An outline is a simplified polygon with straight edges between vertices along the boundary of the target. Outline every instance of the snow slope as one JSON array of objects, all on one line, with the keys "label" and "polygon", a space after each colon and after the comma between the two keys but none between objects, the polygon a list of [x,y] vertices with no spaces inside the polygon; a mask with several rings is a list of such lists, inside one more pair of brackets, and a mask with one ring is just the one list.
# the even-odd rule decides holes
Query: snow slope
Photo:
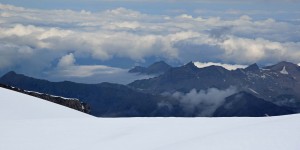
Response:
[{"label": "snow slope", "polygon": [[24,94],[1,88],[0,89],[0,94],[1,98],[0,103],[0,119],[44,119],[45,117],[50,118],[68,118],[89,117],[89,115],[80,112],[66,107],[64,107],[54,103],[34,97],[29,96]]},{"label": "snow slope", "polygon": [[95,118],[70,109],[25,95],[6,90],[0,88],[0,115],[0,149],[7,150],[80,150],[86,149],[93,150],[97,150],[101,149],[106,150],[197,150],[201,149],[210,150],[293,150],[299,150],[300,146],[300,115],[293,115],[277,117],[253,118],[118,118]]}]

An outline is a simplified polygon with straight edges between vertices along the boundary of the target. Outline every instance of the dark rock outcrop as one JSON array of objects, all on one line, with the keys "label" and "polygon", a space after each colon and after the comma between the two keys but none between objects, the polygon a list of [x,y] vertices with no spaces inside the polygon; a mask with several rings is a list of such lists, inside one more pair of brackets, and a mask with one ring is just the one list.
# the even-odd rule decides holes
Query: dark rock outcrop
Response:
[{"label": "dark rock outcrop", "polygon": [[30,91],[23,90],[19,88],[17,88],[2,84],[0,84],[0,87],[11,90],[25,94],[45,100],[61,105],[77,110],[85,113],[89,113],[90,111],[90,107],[85,103],[84,103],[77,99],[73,98],[66,98],[52,95]]}]

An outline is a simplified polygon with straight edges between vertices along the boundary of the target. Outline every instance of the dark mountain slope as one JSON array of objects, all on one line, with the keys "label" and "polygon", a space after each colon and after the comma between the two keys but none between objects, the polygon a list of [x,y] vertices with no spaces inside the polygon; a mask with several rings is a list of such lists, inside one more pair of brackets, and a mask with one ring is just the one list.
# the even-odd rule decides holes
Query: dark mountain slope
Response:
[{"label": "dark mountain slope", "polygon": [[68,81],[62,82],[51,82],[44,80],[37,79],[14,73],[16,72],[10,72],[1,78],[0,79],[0,83],[12,86],[31,91],[33,91],[66,97],[72,97],[77,98],[81,100],[89,105],[91,109],[91,114],[97,116],[128,117],[141,116],[163,116],[167,115],[168,111],[161,110],[162,108],[157,106],[157,102],[164,100],[163,97],[139,92],[133,89],[123,85],[106,83],[96,84],[85,84],[69,82]]},{"label": "dark mountain slope", "polygon": [[[281,62],[275,65],[259,68],[256,63],[244,69],[239,69],[230,71],[218,66],[211,66],[203,68],[198,68],[191,62],[181,67],[172,68],[165,73],[157,77],[148,79],[134,81],[128,85],[135,88],[140,89],[146,92],[153,93],[173,92],[178,91],[186,93],[193,89],[200,90],[205,90],[210,88],[225,89],[231,86],[235,86],[238,90],[250,92],[256,96],[272,102],[277,97],[281,95],[294,95],[293,101],[285,101],[286,105],[291,105],[295,103],[300,103],[300,66],[287,62]],[[296,109],[300,109],[298,105]]]},{"label": "dark mountain slope", "polygon": [[170,69],[172,67],[163,61],[158,61],[160,62],[156,62],[149,66],[150,67],[145,67],[137,66],[130,70],[128,71],[131,73],[137,73],[151,75],[158,75],[164,73]]},{"label": "dark mountain slope", "polygon": [[224,104],[216,110],[213,116],[216,117],[232,117],[236,116],[241,117],[252,117],[271,116],[275,116],[282,115],[293,114],[294,112],[283,107],[278,106],[270,102],[268,102],[260,98],[258,98],[249,93],[245,92],[240,92],[226,98]]},{"label": "dark mountain slope", "polygon": [[183,66],[172,68],[162,75],[157,77],[148,79],[140,80],[135,81],[129,84],[129,86],[145,90],[146,91],[152,93],[172,92],[177,91],[184,92],[188,92],[192,89],[202,90],[214,87],[220,89],[225,89],[229,87],[232,83],[236,84],[235,77],[241,75],[241,73],[237,72],[235,74],[231,74],[231,72],[222,67],[218,66],[211,66],[200,69],[195,66],[192,62],[191,62]]},{"label": "dark mountain slope", "polygon": [[[135,81],[127,86],[123,85],[107,83],[95,84],[87,84],[75,83],[66,81],[62,82],[51,82],[44,80],[36,79],[22,75],[10,72],[0,78],[0,83],[16,87],[27,90],[33,91],[66,97],[73,97],[81,100],[91,106],[91,114],[97,116],[123,117],[180,116],[186,116],[188,117],[200,115],[195,111],[186,110],[184,104],[189,103],[190,99],[197,101],[202,101],[201,97],[206,96],[208,89],[214,88],[221,92],[233,86],[238,91],[245,91],[251,95],[245,94],[240,100],[227,98],[229,100],[216,111],[216,116],[256,116],[288,114],[296,112],[300,112],[300,73],[299,66],[286,62],[282,62],[275,65],[259,68],[257,64],[251,65],[245,69],[229,70],[219,66],[210,66],[202,68],[198,68],[191,62],[183,66],[171,68],[163,74],[153,78]],[[207,109],[204,105],[196,108]],[[229,104],[235,107],[228,109]],[[191,93],[192,88],[196,92]],[[214,94],[218,96],[219,92]],[[164,96],[160,96],[163,92]]]}]

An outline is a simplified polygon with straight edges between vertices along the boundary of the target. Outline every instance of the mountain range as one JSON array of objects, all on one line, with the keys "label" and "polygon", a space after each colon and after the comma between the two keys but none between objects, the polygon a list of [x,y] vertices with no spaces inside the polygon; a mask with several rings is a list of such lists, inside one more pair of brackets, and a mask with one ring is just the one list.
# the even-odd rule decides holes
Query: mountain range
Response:
[{"label": "mountain range", "polygon": [[166,111],[160,110],[164,108],[156,105],[161,101],[166,99],[159,95],[154,95],[147,93],[143,93],[136,90],[125,85],[116,84],[108,83],[92,84],[88,84],[76,83],[67,81],[59,82],[51,82],[46,80],[42,80],[29,77],[14,72],[10,72],[0,78],[0,83],[11,86],[31,91],[35,91],[41,93],[45,93],[53,95],[58,95],[64,97],[71,97],[79,99],[83,102],[88,104],[91,110],[90,114],[95,116],[108,117],[134,117],[157,116],[163,116],[168,115]]},{"label": "mountain range", "polygon": [[[135,67],[131,72],[149,74],[156,74],[157,76],[149,79],[137,80],[127,85],[114,84],[110,83],[89,84],[77,83],[67,81],[59,82],[53,82],[45,80],[37,79],[13,72],[9,72],[0,78],[0,83],[11,86],[30,91],[65,97],[70,97],[79,99],[90,107],[90,114],[99,117],[165,117],[169,116],[180,117],[193,117],[197,116],[220,117],[245,116],[255,117],[260,116],[273,116],[297,113],[300,112],[300,93],[297,92],[300,90],[300,69],[297,65],[287,62],[281,62],[272,66],[260,67],[256,64],[251,65],[244,69],[228,70],[220,66],[210,66],[202,68],[196,67],[193,62],[177,67],[172,67],[163,62],[157,62],[150,66],[139,70],[140,67]],[[233,87],[234,90],[227,91]]]},{"label": "mountain range", "polygon": [[260,68],[257,64],[253,64],[244,69],[228,70],[220,66],[210,66],[202,68],[198,68],[191,62],[183,66],[172,68],[160,76],[149,79],[139,80],[129,84],[129,86],[139,89],[145,92],[153,93],[172,92],[181,91],[179,92],[187,93],[193,89],[200,90],[204,90],[209,88],[226,89],[232,86],[236,87],[238,91],[244,91],[250,93],[255,96],[278,105],[288,107],[293,110],[299,112],[300,104],[300,68],[298,65],[284,61],[277,64]]}]

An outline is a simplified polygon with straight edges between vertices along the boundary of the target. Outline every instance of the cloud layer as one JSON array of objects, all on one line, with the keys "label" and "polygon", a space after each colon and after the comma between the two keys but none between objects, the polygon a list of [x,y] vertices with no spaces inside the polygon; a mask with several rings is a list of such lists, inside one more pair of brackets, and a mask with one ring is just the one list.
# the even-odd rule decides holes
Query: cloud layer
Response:
[{"label": "cloud layer", "polygon": [[[139,62],[151,57],[184,63],[189,61],[214,62],[233,64],[250,64],[256,62],[263,64],[273,63],[278,61],[285,60],[299,63],[300,53],[300,25],[296,22],[284,22],[275,20],[271,18],[264,20],[255,20],[248,16],[241,16],[234,19],[223,19],[217,16],[213,17],[192,16],[188,14],[182,14],[177,16],[157,15],[147,14],[124,8],[118,8],[99,12],[64,10],[48,10],[30,9],[8,5],[0,4],[0,70],[14,69],[16,68],[22,71],[39,72],[48,72],[59,71],[66,76],[72,72],[73,75],[82,76],[94,75],[100,72],[99,70],[106,72],[118,72],[120,68],[97,65],[83,65],[77,60],[84,59],[103,61],[111,60],[117,58],[124,58]],[[90,70],[85,74],[79,73],[82,70]],[[78,73],[73,73],[71,67],[73,71],[78,70]],[[70,66],[67,70],[65,66]]]},{"label": "cloud layer", "polygon": [[185,94],[184,93],[176,92],[172,94],[170,94],[170,96],[178,100],[183,107],[186,113],[191,114],[197,114],[197,116],[205,116],[209,117],[212,116],[216,109],[224,103],[226,97],[227,97],[237,92],[237,89],[234,87],[228,87],[230,88],[224,90],[220,90],[215,88],[210,88],[206,90],[202,90],[198,91],[194,89],[189,92]]},{"label": "cloud layer", "polygon": [[58,62],[57,67],[47,73],[48,75],[48,79],[57,80],[59,81],[62,78],[66,78],[70,81],[80,82],[85,83],[98,83],[105,82],[116,83],[127,84],[134,81],[134,80],[143,79],[154,77],[149,75],[134,74],[127,72],[129,71],[128,69],[124,69],[102,65],[81,65],[76,63],[76,60],[73,53],[70,53],[60,58]]}]

